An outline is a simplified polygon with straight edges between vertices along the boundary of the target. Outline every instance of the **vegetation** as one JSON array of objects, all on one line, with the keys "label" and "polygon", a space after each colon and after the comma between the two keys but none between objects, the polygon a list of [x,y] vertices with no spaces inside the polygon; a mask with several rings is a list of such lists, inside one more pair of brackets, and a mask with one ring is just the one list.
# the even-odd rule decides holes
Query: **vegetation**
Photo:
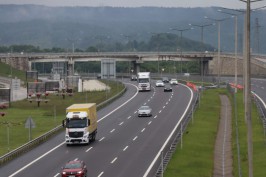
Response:
[{"label": "vegetation", "polygon": [[[96,91],[81,93],[76,93],[72,96],[66,96],[64,100],[61,96],[57,96],[53,94],[50,95],[46,98],[50,101],[47,103],[41,102],[39,108],[34,100],[31,104],[28,100],[24,100],[12,103],[12,107],[3,111],[7,114],[3,117],[1,117],[0,124],[0,156],[8,152],[8,150],[12,150],[16,148],[29,141],[29,129],[25,128],[25,122],[27,118],[31,117],[36,124],[36,128],[32,128],[32,138],[35,138],[41,135],[55,127],[60,125],[65,116],[65,108],[74,103],[83,103],[90,102],[98,104],[120,92],[124,87],[121,83],[117,83],[112,81],[103,81],[111,87],[110,92],[102,91]],[[9,130],[9,147],[8,144],[7,133]],[[9,126],[6,124],[9,123]]]},{"label": "vegetation", "polygon": [[[212,176],[214,153],[214,146],[218,124],[220,111],[220,105],[219,94],[226,94],[230,97],[232,105],[232,116],[234,116],[234,101],[227,91],[223,90],[205,90],[201,98],[200,106],[196,111],[194,115],[194,122],[189,125],[183,137],[183,149],[177,148],[164,174],[165,177],[187,177],[192,176],[207,177]],[[254,176],[265,176],[266,174],[265,168],[266,160],[264,157],[265,151],[265,139],[262,124],[254,104],[252,108],[253,140],[253,160]],[[244,119],[243,94],[241,91],[237,93],[237,111],[239,134],[241,173],[243,177],[247,177],[248,175],[247,141],[247,126]],[[233,141],[232,145],[233,155],[233,175],[237,177],[239,173],[238,168],[238,161],[236,141],[236,126],[234,117],[231,125],[233,125],[232,136]]]}]

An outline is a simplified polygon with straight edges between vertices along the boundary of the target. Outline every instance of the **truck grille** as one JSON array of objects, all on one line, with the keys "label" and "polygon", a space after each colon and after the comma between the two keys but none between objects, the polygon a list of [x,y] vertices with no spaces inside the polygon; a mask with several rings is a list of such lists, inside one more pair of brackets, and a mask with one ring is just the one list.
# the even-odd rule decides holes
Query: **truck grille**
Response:
[{"label": "truck grille", "polygon": [[83,132],[69,132],[69,137],[75,138],[82,137],[83,137]]}]

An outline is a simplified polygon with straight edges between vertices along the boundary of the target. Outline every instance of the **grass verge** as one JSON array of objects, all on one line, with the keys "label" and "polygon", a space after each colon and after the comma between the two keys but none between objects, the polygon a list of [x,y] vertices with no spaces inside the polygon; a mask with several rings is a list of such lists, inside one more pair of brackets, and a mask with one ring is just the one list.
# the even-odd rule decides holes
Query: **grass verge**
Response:
[{"label": "grass verge", "polygon": [[[11,108],[3,111],[7,114],[0,119],[0,156],[28,142],[29,140],[29,129],[25,129],[25,122],[28,117],[32,117],[32,118],[36,125],[36,128],[33,128],[31,133],[32,139],[36,138],[57,126],[60,125],[65,116],[65,109],[69,106],[74,103],[94,103],[98,104],[112,97],[123,90],[124,86],[120,83],[109,81],[105,81],[111,88],[110,92],[102,91],[97,91],[81,93],[76,93],[72,96],[66,96],[64,100],[62,96],[57,96],[52,94],[48,96],[49,102],[47,103],[41,102],[39,108],[36,102],[29,103],[31,102],[24,100],[12,103]],[[8,127],[6,123],[10,123]]]}]

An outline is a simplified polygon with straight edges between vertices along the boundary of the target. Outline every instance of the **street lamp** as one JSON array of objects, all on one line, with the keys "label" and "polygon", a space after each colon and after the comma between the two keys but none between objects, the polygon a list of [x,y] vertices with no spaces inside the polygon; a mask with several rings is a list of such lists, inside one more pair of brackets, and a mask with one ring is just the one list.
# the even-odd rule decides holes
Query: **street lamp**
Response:
[{"label": "street lamp", "polygon": [[180,31],[178,32],[180,32],[181,42],[181,48],[180,46],[181,50],[180,48],[181,56],[181,60],[180,73],[182,74],[183,73],[182,68],[182,47],[183,49],[182,44],[182,37],[183,39],[182,35],[184,31],[187,31],[193,29],[193,28],[180,29],[174,28],[170,28],[170,30]]},{"label": "street lamp", "polygon": [[206,16],[203,18],[208,19],[214,21],[217,23],[218,23],[218,87],[220,87],[220,77],[221,73],[220,58],[220,23],[225,20],[230,18],[217,19],[213,18],[211,18]]},{"label": "street lamp", "polygon": [[[204,27],[206,27],[216,25],[213,23],[209,24],[201,25],[194,24],[190,24],[188,25],[193,26],[201,28],[201,45],[203,51],[203,42],[204,44],[203,37],[203,33]],[[201,63],[200,67],[201,65],[201,72],[200,70],[201,74],[201,87],[203,84],[203,77],[204,73],[203,68],[203,61],[202,56],[200,61]]]}]

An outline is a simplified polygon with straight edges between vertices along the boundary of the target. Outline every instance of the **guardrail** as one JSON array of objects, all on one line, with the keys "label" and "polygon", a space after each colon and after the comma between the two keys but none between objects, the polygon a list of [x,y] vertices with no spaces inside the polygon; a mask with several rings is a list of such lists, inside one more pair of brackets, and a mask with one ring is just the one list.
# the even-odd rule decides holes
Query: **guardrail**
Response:
[{"label": "guardrail", "polygon": [[157,159],[156,166],[158,167],[156,172],[154,176],[157,177],[161,177],[165,170],[177,146],[182,137],[183,132],[186,131],[187,126],[191,119],[192,119],[193,122],[193,114],[197,107],[199,102],[200,97],[199,92],[195,92],[196,94],[196,96],[191,105],[189,109],[189,113],[188,111],[185,117],[184,117],[178,126],[174,135],[170,141],[168,143],[163,150],[161,155],[162,157]]},{"label": "guardrail", "polygon": [[[46,133],[39,137],[19,147],[0,157],[0,166],[21,155],[29,151],[38,145],[44,142],[48,139],[53,135],[63,130],[63,127],[60,125]],[[97,105],[97,110],[101,109],[102,108],[106,105],[112,102],[119,97],[126,91],[126,87],[124,85],[124,89],[122,91],[111,98]]]}]

